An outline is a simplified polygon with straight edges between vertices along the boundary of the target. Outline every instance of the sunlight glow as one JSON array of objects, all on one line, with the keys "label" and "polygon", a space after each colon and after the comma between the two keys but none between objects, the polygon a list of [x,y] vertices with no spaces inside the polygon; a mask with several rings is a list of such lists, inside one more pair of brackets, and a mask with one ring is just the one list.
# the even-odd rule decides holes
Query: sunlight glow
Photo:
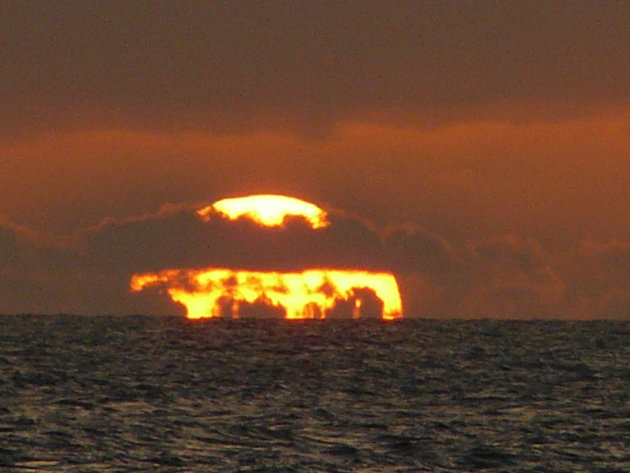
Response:
[{"label": "sunlight glow", "polygon": [[234,198],[222,199],[207,207],[201,209],[196,213],[206,220],[209,220],[212,213],[217,212],[232,220],[245,216],[264,226],[281,226],[287,216],[300,216],[307,220],[313,229],[320,228],[328,225],[325,211],[313,204],[296,198],[278,195],[263,194]]},{"label": "sunlight glow", "polygon": [[243,314],[243,307],[249,306],[255,315],[256,309],[277,314],[287,319],[296,319],[338,317],[349,318],[374,317],[390,320],[402,318],[401,298],[396,280],[391,273],[350,270],[311,269],[300,272],[268,272],[237,270],[222,268],[166,270],[160,272],[134,275],[131,281],[131,291],[140,291],[151,286],[165,287],[172,300],[185,306],[188,318],[194,319],[216,317],[240,318]]}]

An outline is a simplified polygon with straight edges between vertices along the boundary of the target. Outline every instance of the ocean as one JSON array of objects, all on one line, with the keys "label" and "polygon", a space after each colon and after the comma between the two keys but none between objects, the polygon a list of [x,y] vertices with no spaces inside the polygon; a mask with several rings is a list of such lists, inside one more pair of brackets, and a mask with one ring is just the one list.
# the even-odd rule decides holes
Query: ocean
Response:
[{"label": "ocean", "polygon": [[617,473],[630,471],[630,321],[471,321],[405,320],[391,323],[376,321],[187,320],[182,318],[138,316],[111,317],[25,316],[0,316],[0,472],[469,472],[564,472]]}]

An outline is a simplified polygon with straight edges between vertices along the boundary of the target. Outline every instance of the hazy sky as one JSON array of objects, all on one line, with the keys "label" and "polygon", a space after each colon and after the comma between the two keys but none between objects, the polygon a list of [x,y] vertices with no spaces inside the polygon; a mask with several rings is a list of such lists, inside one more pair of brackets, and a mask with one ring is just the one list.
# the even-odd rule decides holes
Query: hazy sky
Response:
[{"label": "hazy sky", "polygon": [[[630,308],[630,2],[626,1],[236,1],[41,1],[3,0],[0,4],[0,298],[1,312],[168,312],[150,297],[126,294],[131,260],[153,268],[168,245],[182,246],[172,235],[194,207],[227,196],[264,192],[290,194],[341,212],[340,222],[355,222],[366,241],[374,238],[403,285],[406,306],[422,316],[629,318]],[[195,241],[182,237],[191,248],[185,254],[169,249],[173,262],[213,261]]]}]

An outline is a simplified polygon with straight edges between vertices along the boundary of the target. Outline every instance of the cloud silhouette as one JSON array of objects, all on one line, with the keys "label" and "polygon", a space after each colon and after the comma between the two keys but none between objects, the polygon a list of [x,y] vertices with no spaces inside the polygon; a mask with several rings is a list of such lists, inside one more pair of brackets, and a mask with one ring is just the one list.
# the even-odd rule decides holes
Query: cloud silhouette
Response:
[{"label": "cloud silhouette", "polygon": [[125,219],[107,219],[70,237],[60,237],[33,232],[5,221],[0,224],[0,313],[37,312],[183,314],[182,308],[168,299],[159,286],[131,295],[128,286],[132,274],[175,268],[229,267],[257,271],[294,271],[319,267],[392,271],[397,277],[401,290],[405,315],[440,318],[464,317],[531,318],[627,318],[630,299],[630,242],[586,242],[565,260],[544,250],[535,240],[506,236],[459,244],[416,226],[404,225],[379,228],[365,220],[339,210],[329,211],[330,226],[314,230],[300,217],[287,217],[284,227],[262,227],[245,218],[230,220],[216,213],[206,222],[195,213],[201,205],[169,204],[153,213]]},{"label": "cloud silhouette", "polygon": [[2,268],[13,265],[19,257],[19,249],[17,237],[15,231],[7,225],[0,222],[0,268]]},{"label": "cloud silhouette", "polygon": [[410,232],[406,230],[395,232],[391,238],[392,252],[400,263],[395,271],[399,278],[408,312],[428,317],[449,318],[457,314],[467,318],[497,317],[502,318],[541,318],[558,316],[556,312],[564,298],[564,282],[552,267],[549,259],[536,242],[512,237],[498,237],[457,247],[439,236],[423,231]]},{"label": "cloud silhouette", "polygon": [[74,305],[68,301],[66,292],[72,285],[69,278],[75,265],[74,251],[65,245],[63,238],[36,232],[0,219],[0,313],[8,313],[63,312]]},{"label": "cloud silhouette", "polygon": [[618,240],[602,241],[595,241],[589,240],[583,242],[579,249],[572,254],[573,258],[568,279],[570,294],[575,303],[572,309],[573,316],[577,318],[627,319],[630,313],[630,242]]},{"label": "cloud silhouette", "polygon": [[384,269],[385,265],[383,244],[378,234],[357,218],[337,212],[329,213],[330,226],[315,230],[301,217],[287,217],[284,227],[263,227],[245,217],[233,221],[216,213],[206,222],[196,214],[196,207],[169,206],[152,215],[118,221],[108,220],[82,233],[79,241],[82,257],[103,266],[121,269],[131,272],[153,271],[171,267],[230,267],[255,270],[299,270],[309,267]]},{"label": "cloud silhouette", "polygon": [[497,238],[457,248],[442,237],[416,227],[402,226],[381,230],[354,216],[338,211],[329,212],[329,227],[313,230],[306,221],[298,217],[286,219],[284,227],[261,227],[246,217],[233,221],[216,214],[207,222],[198,217],[193,207],[169,206],[155,214],[121,221],[109,220],[83,233],[83,259],[97,262],[101,267],[128,274],[172,268],[224,267],[262,271],[300,271],[306,268],[337,268],[383,270],[392,271],[399,276],[404,302],[410,314],[438,317],[452,317],[454,313],[472,317],[539,318],[553,315],[553,310],[562,301],[564,286],[537,242],[510,237]]}]

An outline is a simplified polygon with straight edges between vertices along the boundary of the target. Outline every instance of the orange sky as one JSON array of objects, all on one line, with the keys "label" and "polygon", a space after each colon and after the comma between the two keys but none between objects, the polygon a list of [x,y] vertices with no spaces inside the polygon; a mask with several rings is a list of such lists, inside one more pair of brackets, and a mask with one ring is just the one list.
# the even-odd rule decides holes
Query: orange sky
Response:
[{"label": "orange sky", "polygon": [[[630,262],[625,249],[630,243],[630,68],[630,8],[622,1],[533,2],[327,2],[152,2],[148,5],[104,0],[85,3],[7,0],[0,5],[0,90],[6,91],[0,104],[0,279],[0,311],[90,311],[100,302],[89,289],[80,293],[57,281],[59,298],[48,295],[52,271],[73,271],[89,284],[110,276],[98,274],[70,248],[103,220],[156,214],[164,204],[204,204],[226,196],[265,192],[284,193],[362,217],[384,233],[403,224],[444,244],[469,271],[420,266],[406,270],[407,296],[420,315],[465,316],[465,307],[478,307],[474,316],[551,316],[559,311],[577,317],[630,317]],[[480,248],[507,245],[514,254],[491,264]],[[534,257],[538,273],[507,267],[514,255]],[[149,311],[156,308],[122,300],[108,311]],[[504,300],[505,287],[517,288],[537,304]],[[33,234],[53,247],[32,249]],[[486,287],[477,287],[477,270],[485,275]],[[459,304],[443,302],[457,292],[461,295]],[[609,270],[611,251],[621,269]],[[129,276],[112,270],[111,281]]]},{"label": "orange sky", "polygon": [[7,143],[0,149],[3,157],[0,184],[7,194],[0,205],[0,212],[12,220],[36,229],[70,232],[109,216],[121,217],[157,210],[164,202],[209,201],[227,195],[272,191],[295,194],[364,215],[382,225],[410,221],[444,232],[456,239],[485,237],[500,233],[526,234],[554,243],[586,237],[611,238],[630,238],[626,215],[630,198],[630,113],[610,112],[558,122],[511,123],[503,121],[472,121],[432,128],[417,126],[400,127],[362,122],[338,123],[327,137],[313,139],[287,133],[264,132],[245,134],[217,135],[198,133],[155,133],[119,130],[102,130],[49,134],[27,141]]}]

